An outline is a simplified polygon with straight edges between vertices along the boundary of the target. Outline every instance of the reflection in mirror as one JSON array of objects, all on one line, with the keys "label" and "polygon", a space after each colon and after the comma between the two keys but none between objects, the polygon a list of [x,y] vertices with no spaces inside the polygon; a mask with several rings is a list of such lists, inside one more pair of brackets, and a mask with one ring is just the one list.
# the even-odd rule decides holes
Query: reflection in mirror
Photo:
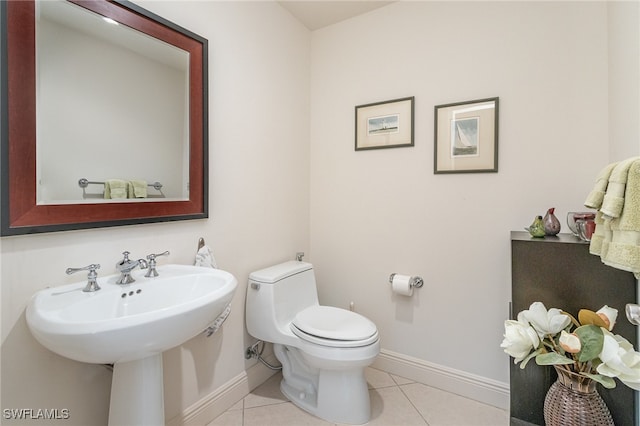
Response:
[{"label": "reflection in mirror", "polygon": [[[150,183],[144,191],[138,192],[137,201],[166,197],[170,200],[188,199],[188,83],[189,53],[183,50],[114,21],[74,4],[61,0],[36,2],[37,166],[37,204],[73,202],[95,202],[99,198],[104,199],[104,184],[92,183],[83,188],[77,183],[82,177],[91,182],[107,182],[113,179]],[[161,182],[162,190],[154,190],[153,182]]]},{"label": "reflection in mirror", "polygon": [[[44,1],[38,5],[32,0],[0,2],[1,105],[0,112],[0,185],[1,191],[0,230],[2,236],[156,222],[206,218],[208,214],[208,51],[207,40],[130,2],[97,0]],[[139,199],[104,199],[105,182],[125,183]],[[80,40],[73,37],[83,27],[92,28],[91,35],[83,35]],[[103,25],[102,18],[109,18],[120,25]],[[83,179],[89,183],[84,189],[78,184]],[[72,17],[82,15],[80,22]]]}]

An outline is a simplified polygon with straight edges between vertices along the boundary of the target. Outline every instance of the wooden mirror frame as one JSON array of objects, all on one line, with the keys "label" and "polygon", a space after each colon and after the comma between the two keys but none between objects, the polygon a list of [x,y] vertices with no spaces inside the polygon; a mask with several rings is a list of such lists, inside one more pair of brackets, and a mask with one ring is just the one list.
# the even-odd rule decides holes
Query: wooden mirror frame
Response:
[{"label": "wooden mirror frame", "polygon": [[2,236],[182,220],[208,218],[208,41],[203,38],[132,3],[125,1],[87,0],[68,0],[78,5],[189,52],[189,199],[182,201],[159,201],[38,205],[36,197],[36,75],[35,41],[35,1],[0,1],[0,25],[2,29],[0,52],[2,64],[0,84],[1,99],[0,129],[1,135],[0,168],[1,190],[0,231]]}]

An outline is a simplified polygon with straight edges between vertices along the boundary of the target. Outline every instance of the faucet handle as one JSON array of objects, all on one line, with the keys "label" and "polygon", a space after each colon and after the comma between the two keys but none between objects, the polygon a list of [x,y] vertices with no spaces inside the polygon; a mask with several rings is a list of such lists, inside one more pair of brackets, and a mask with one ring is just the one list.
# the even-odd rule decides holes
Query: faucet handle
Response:
[{"label": "faucet handle", "polygon": [[170,254],[168,250],[164,252],[159,254],[150,254],[147,256],[148,262],[148,268],[149,268],[146,274],[145,273],[145,277],[156,277],[159,275],[156,269],[156,257],[163,256],[167,256]]},{"label": "faucet handle", "polygon": [[100,264],[91,264],[89,265],[84,267],[78,268],[67,268],[66,270],[66,274],[70,275],[77,272],[85,270],[89,270],[89,274],[96,274],[97,276],[96,270],[100,268]]},{"label": "faucet handle", "polygon": [[77,268],[66,268],[66,274],[70,275],[77,272],[85,270],[89,271],[87,278],[87,284],[83,290],[83,292],[93,292],[101,289],[97,282],[97,274],[96,270],[100,268],[100,264],[91,264],[85,267]]},{"label": "faucet handle", "polygon": [[157,254],[150,254],[146,256],[147,260],[151,261],[149,262],[155,261],[156,256],[157,257],[163,256],[167,256],[171,253],[169,251],[165,251],[165,252]]}]

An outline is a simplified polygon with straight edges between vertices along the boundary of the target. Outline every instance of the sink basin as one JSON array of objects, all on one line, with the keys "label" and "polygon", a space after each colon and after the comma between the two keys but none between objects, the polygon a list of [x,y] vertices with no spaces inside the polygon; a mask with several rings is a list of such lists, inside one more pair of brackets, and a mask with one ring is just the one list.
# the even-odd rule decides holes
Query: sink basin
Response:
[{"label": "sink basin", "polygon": [[101,289],[95,292],[82,292],[87,280],[73,284],[45,289],[35,294],[27,307],[26,318],[32,333],[39,342],[53,352],[68,358],[87,363],[111,364],[145,358],[179,345],[200,333],[222,313],[233,297],[238,282],[230,273],[217,269],[183,265],[162,265],[158,267],[159,276],[154,278],[144,278],[145,270],[137,270],[132,275],[136,280],[133,284],[121,285],[115,284],[119,274],[97,279]]}]

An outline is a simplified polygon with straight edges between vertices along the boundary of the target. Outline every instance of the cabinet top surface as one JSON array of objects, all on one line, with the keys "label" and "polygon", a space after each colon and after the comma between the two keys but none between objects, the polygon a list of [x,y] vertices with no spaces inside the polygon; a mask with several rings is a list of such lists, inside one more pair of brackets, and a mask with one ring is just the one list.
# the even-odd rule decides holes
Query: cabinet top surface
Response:
[{"label": "cabinet top surface", "polygon": [[511,241],[526,241],[542,243],[557,243],[580,244],[590,244],[584,241],[577,237],[572,234],[566,233],[561,233],[556,236],[545,236],[544,238],[540,238],[532,237],[528,232],[524,231],[511,231]]}]

